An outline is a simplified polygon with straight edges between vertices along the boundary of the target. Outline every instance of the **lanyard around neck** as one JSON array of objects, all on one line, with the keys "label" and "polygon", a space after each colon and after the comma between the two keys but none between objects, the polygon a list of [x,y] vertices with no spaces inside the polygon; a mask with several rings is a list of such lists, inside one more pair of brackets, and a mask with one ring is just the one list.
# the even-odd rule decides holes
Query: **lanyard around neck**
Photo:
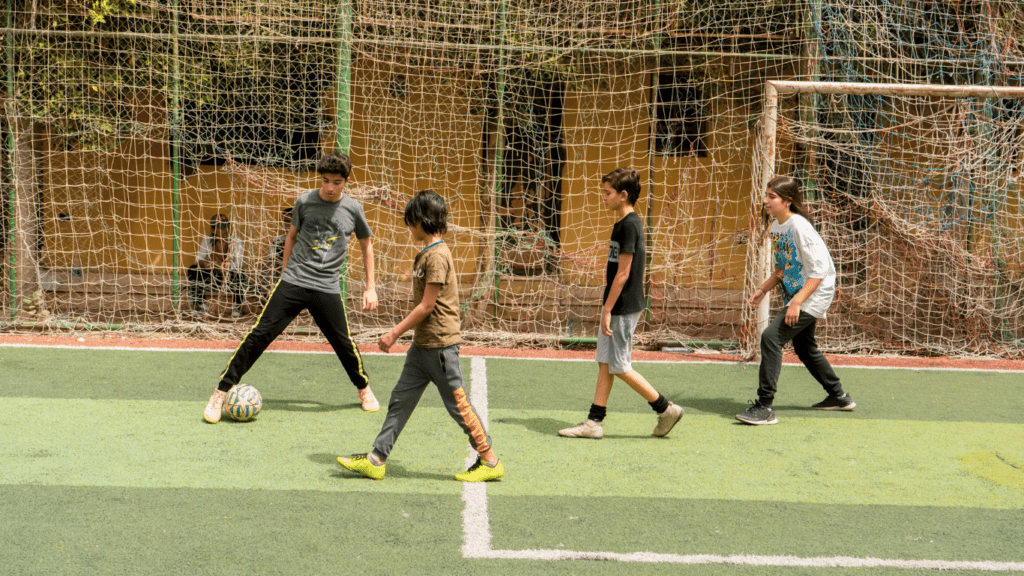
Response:
[{"label": "lanyard around neck", "polygon": [[439,244],[444,243],[443,239],[437,241],[422,249],[420,253],[422,253]]}]

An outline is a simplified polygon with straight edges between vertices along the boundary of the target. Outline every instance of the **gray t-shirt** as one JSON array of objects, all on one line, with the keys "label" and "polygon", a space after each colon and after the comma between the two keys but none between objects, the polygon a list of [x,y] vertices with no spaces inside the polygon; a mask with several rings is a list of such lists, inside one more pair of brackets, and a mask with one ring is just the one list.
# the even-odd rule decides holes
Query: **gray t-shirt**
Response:
[{"label": "gray t-shirt", "polygon": [[314,290],[330,293],[340,293],[340,269],[345,260],[349,236],[354,232],[358,239],[370,238],[372,233],[360,203],[346,194],[338,202],[328,202],[321,199],[317,189],[301,195],[296,201],[292,217],[292,225],[298,229],[296,240],[281,278],[286,282]]}]

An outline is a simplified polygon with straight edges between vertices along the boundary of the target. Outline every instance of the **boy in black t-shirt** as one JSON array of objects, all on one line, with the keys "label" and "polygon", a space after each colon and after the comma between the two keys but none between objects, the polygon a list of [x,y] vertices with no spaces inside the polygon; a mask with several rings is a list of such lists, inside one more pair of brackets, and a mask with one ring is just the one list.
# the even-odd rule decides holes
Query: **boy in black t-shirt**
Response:
[{"label": "boy in black t-shirt", "polygon": [[640,179],[637,171],[630,168],[619,168],[602,178],[605,206],[618,216],[611,235],[600,329],[598,338],[596,358],[599,364],[599,374],[594,399],[587,420],[573,427],[560,430],[558,435],[575,438],[579,437],[599,439],[603,437],[603,421],[609,396],[616,376],[647,400],[658,416],[658,423],[651,434],[659,437],[666,436],[683,415],[683,408],[670,402],[650,385],[631,365],[632,337],[640,317],[646,306],[643,290],[645,259],[645,239],[642,220],[633,209],[640,193]]}]

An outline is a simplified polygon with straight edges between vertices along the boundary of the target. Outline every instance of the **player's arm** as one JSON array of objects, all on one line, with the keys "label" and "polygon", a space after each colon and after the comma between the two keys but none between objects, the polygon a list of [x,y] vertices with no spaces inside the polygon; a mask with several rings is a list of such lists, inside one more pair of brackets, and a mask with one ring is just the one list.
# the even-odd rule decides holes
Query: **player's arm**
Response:
[{"label": "player's arm", "polygon": [[290,256],[297,237],[298,229],[294,225],[290,225],[288,233],[286,236],[282,256],[281,273],[283,274]]},{"label": "player's arm", "polygon": [[775,288],[775,286],[780,285],[784,276],[784,272],[781,268],[776,268],[774,273],[760,286],[755,291],[748,300],[748,304],[754,307],[758,306],[763,298]]},{"label": "player's arm", "polygon": [[434,310],[441,287],[440,283],[427,283],[425,287],[423,297],[420,303],[396,326],[390,331],[382,336],[379,341],[378,346],[383,352],[387,352],[400,336],[410,329],[416,326]]},{"label": "player's arm", "polygon": [[808,278],[802,288],[792,299],[786,311],[785,322],[788,326],[794,326],[799,319],[800,307],[814,292],[820,285],[823,279],[819,278]]},{"label": "player's arm", "polygon": [[372,237],[367,237],[358,240],[360,241],[366,278],[366,287],[363,297],[363,310],[375,310],[379,301],[375,290],[375,280],[374,257],[372,242]]},{"label": "player's arm", "polygon": [[602,333],[606,336],[611,336],[612,334],[610,326],[611,312],[615,304],[619,298],[626,283],[629,277],[633,257],[633,253],[620,253],[618,259],[618,268],[611,284],[608,296],[602,309],[601,326]]}]

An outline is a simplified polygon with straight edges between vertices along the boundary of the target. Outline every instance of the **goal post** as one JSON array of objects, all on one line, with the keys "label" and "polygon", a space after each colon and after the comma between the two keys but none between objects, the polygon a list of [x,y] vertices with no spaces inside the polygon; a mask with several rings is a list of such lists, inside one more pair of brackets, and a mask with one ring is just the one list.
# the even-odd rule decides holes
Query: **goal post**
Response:
[{"label": "goal post", "polygon": [[[994,353],[1019,355],[1021,333],[1016,318],[1021,295],[1020,256],[1016,241],[1004,242],[1009,233],[1022,233],[1019,177],[1024,157],[1024,87],[969,85],[939,85],[771,80],[765,84],[764,105],[753,160],[752,217],[761,213],[761,199],[770,179],[780,172],[805,174],[805,198],[810,191],[817,227],[824,235],[838,267],[837,301],[828,314],[843,316],[850,349],[862,345],[909,349],[916,352],[951,354]],[[749,243],[747,296],[771,271],[771,243],[763,226],[758,241]],[[782,105],[788,95],[827,94],[811,118],[800,118],[800,105]],[[864,229],[868,233],[853,245],[879,251],[858,253],[859,264],[837,257],[835,249],[851,253],[845,242]],[[770,320],[768,297],[756,309],[754,355],[759,349],[760,335]],[[886,310],[862,310],[855,320],[849,312],[881,304]],[[854,234],[836,223],[858,222]]]}]

